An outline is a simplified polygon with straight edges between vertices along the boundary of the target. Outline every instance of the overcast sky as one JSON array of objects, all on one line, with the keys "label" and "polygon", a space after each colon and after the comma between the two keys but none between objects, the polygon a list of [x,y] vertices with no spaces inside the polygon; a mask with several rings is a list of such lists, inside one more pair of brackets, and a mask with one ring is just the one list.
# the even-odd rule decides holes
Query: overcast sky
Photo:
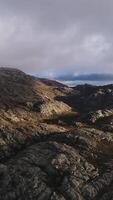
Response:
[{"label": "overcast sky", "polygon": [[55,73],[71,72],[78,73],[90,73],[94,72],[99,73],[104,72],[113,73],[113,0],[0,0],[0,66],[6,66],[17,67],[28,73],[45,73],[51,76]]}]

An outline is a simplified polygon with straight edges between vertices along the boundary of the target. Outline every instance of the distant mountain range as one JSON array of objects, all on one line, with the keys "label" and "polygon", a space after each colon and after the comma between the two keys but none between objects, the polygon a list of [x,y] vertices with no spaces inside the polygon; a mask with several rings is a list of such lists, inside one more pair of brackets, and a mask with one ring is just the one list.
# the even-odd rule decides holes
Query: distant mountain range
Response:
[{"label": "distant mountain range", "polygon": [[105,73],[101,74],[91,73],[93,74],[78,74],[80,75],[69,74],[57,76],[56,75],[55,79],[61,81],[113,81],[113,74],[103,74]]}]

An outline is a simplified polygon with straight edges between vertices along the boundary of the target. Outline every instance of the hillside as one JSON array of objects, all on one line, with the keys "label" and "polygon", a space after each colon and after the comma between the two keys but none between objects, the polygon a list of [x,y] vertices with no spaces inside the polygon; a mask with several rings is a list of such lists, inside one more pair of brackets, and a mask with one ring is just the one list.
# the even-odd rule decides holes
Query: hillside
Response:
[{"label": "hillside", "polygon": [[0,68],[0,199],[3,200],[60,200],[111,200],[113,197],[113,85],[101,86],[81,85],[71,88],[55,81],[33,77],[17,69],[5,68]]}]

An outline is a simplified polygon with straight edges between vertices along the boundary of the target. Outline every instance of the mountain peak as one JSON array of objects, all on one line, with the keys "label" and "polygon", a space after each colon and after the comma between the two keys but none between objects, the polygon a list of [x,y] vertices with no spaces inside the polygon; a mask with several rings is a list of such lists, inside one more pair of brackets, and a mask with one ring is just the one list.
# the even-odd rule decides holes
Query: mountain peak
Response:
[{"label": "mountain peak", "polygon": [[8,76],[13,75],[17,75],[17,76],[21,75],[25,75],[26,74],[22,71],[16,68],[2,67],[0,67],[0,75],[8,75],[6,76],[10,75]]}]

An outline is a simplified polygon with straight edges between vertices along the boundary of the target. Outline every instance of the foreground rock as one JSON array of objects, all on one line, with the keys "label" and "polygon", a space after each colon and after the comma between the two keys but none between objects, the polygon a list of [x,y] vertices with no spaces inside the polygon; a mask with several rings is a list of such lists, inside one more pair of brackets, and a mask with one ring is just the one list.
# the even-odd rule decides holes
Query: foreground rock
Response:
[{"label": "foreground rock", "polygon": [[17,156],[12,159],[8,162],[0,165],[0,172],[1,176],[0,185],[1,185],[0,192],[0,198],[5,200],[6,199],[36,199],[82,199],[80,192],[81,188],[83,187],[84,183],[98,175],[98,173],[94,166],[90,164],[82,157],[80,155],[74,148],[67,145],[56,143],[58,142],[43,142],[45,143],[40,143],[32,146],[28,148]]}]

